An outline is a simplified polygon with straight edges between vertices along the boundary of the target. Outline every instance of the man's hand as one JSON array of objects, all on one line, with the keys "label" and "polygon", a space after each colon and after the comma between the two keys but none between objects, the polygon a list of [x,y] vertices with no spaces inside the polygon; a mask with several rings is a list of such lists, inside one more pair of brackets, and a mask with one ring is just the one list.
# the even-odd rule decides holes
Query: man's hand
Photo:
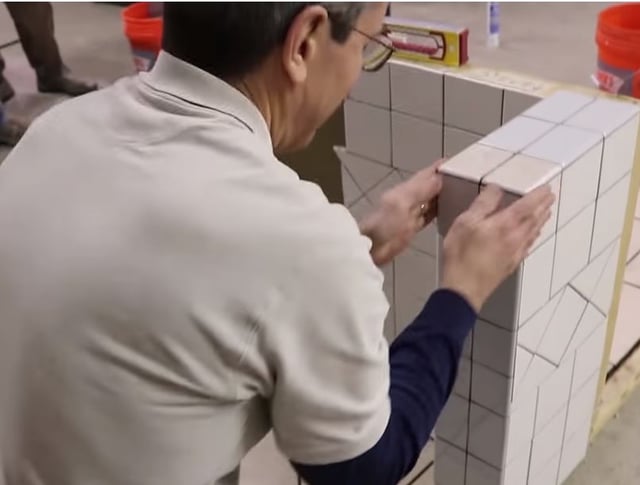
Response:
[{"label": "man's hand", "polygon": [[441,286],[456,291],[467,299],[469,303],[476,311],[480,310],[486,300],[495,290],[516,268],[520,264],[539,235],[542,227],[551,215],[550,209],[555,197],[548,186],[541,187],[523,197],[506,208],[498,211],[503,192],[493,185],[483,190],[467,211],[462,214],[455,220],[443,242],[443,274]]},{"label": "man's hand", "polygon": [[429,167],[418,172],[409,179],[397,185],[383,194],[375,211],[366,217],[360,224],[361,232],[372,240],[373,244],[371,254],[376,265],[381,266],[389,262],[407,247],[417,232],[421,230],[433,220],[436,215],[436,201],[442,186],[441,176],[435,172],[444,161],[438,161]]}]

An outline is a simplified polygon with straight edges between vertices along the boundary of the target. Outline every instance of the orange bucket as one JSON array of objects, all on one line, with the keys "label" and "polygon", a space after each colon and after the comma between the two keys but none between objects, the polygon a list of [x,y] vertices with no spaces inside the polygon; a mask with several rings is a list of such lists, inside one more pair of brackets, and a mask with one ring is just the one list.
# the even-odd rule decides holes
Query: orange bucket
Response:
[{"label": "orange bucket", "polygon": [[596,40],[598,48],[598,70],[596,74],[596,78],[600,88],[609,92],[640,98],[640,3],[629,3],[610,7],[602,11],[599,15],[597,27]]},{"label": "orange bucket", "polygon": [[125,8],[122,13],[125,35],[129,41],[133,57],[135,67],[138,72],[151,70],[161,48],[162,38],[162,3],[141,2],[143,3],[135,3]]}]

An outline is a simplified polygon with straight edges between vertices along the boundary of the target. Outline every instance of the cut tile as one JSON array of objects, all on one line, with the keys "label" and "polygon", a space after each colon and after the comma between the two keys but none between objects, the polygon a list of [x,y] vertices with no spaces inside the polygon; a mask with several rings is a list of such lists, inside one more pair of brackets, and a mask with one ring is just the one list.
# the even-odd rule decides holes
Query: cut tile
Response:
[{"label": "cut tile", "polygon": [[561,90],[546,98],[524,112],[525,116],[555,123],[561,123],[567,120],[587,105],[591,103],[595,98],[574,92]]},{"label": "cut tile", "polygon": [[590,419],[582,423],[578,431],[571,436],[567,436],[564,442],[560,462],[558,477],[558,484],[564,484],[572,473],[583,460],[586,456],[589,444],[589,438],[591,427],[591,421]]},{"label": "cut tile", "polygon": [[481,144],[489,146],[510,152],[516,153],[521,151],[553,129],[554,124],[521,116],[519,116],[510,121],[481,140]]},{"label": "cut tile", "polygon": [[513,156],[514,153],[479,144],[474,144],[460,153],[447,160],[439,169],[440,173],[460,178],[479,184],[482,178],[504,163]]},{"label": "cut tile", "polygon": [[334,147],[334,150],[340,161],[343,168],[350,174],[352,179],[358,188],[364,193],[368,191],[388,176],[391,172],[392,168],[386,165],[366,159],[352,153],[341,147]]},{"label": "cut tile", "polygon": [[567,406],[569,402],[573,370],[573,358],[564,361],[539,387],[537,408],[534,433],[536,436],[541,431],[562,408]]},{"label": "cut tile", "polygon": [[444,84],[445,88],[444,119],[444,124],[482,135],[490,133],[501,125],[503,90],[498,88],[446,74]]},{"label": "cut tile", "polygon": [[240,468],[240,483],[248,485],[297,485],[297,476],[287,459],[281,454],[276,445],[273,433],[268,433],[265,438],[254,447],[251,450],[242,461]]},{"label": "cut tile", "polygon": [[505,90],[504,94],[503,115],[503,124],[508,122],[515,118],[540,101],[539,97],[526,94],[515,91]]},{"label": "cut tile", "polygon": [[465,452],[437,438],[435,452],[435,483],[439,485],[465,485],[465,478],[466,462],[467,458]]},{"label": "cut tile", "polygon": [[573,393],[570,400],[565,430],[565,436],[570,437],[580,430],[580,428],[584,422],[591,419],[596,405],[596,398],[598,386],[600,378],[599,368],[582,386]]},{"label": "cut tile", "polygon": [[352,206],[355,202],[363,196],[362,190],[357,186],[350,173],[346,169],[345,165],[341,163],[341,177],[343,196],[343,201],[345,206],[348,207]]},{"label": "cut tile", "polygon": [[558,453],[551,456],[545,465],[540,469],[536,475],[530,476],[528,485],[558,485],[557,479],[560,459],[560,449]]},{"label": "cut tile", "polygon": [[468,209],[479,193],[479,184],[459,178],[451,176],[445,174],[442,179],[443,183],[438,202],[438,214],[437,218],[438,228],[438,233],[444,237],[448,233],[449,229],[456,218],[462,213]]},{"label": "cut tile", "polygon": [[603,273],[608,260],[612,257],[612,251],[614,250],[615,244],[611,244],[607,249],[590,261],[590,262],[570,283],[572,287],[587,299],[591,299],[598,283]]},{"label": "cut tile", "polygon": [[388,63],[379,70],[374,72],[362,72],[356,84],[350,92],[349,97],[354,100],[383,108],[389,110],[391,106],[390,99],[390,67]]},{"label": "cut tile", "polygon": [[498,415],[472,402],[470,405],[469,422],[469,433],[468,450],[470,454],[497,468],[501,468],[504,462],[505,450],[506,424],[506,418]]},{"label": "cut tile", "polygon": [[388,110],[351,100],[347,100],[344,104],[346,147],[348,151],[366,158],[391,165],[391,114]]},{"label": "cut tile", "polygon": [[638,116],[636,116],[605,139],[602,163],[602,168],[599,187],[599,194],[601,194],[609,189],[614,183],[631,170],[633,164],[638,134]]},{"label": "cut tile", "polygon": [[442,124],[443,116],[443,102],[444,76],[442,72],[432,70],[425,66],[399,61],[389,62],[391,74],[391,104],[393,110]]},{"label": "cut tile", "polygon": [[501,471],[481,461],[476,459],[472,456],[469,455],[467,465],[467,478],[466,485],[501,485]]},{"label": "cut tile", "polygon": [[471,376],[471,360],[463,357],[460,361],[458,369],[458,374],[456,380],[454,384],[453,393],[464,398],[468,400],[470,396]]},{"label": "cut tile", "polygon": [[591,298],[591,302],[604,314],[608,314],[611,306],[618,267],[619,256],[620,240],[618,240],[614,245],[609,257]]},{"label": "cut tile", "polygon": [[437,226],[436,222],[434,221],[417,234],[414,238],[411,244],[413,248],[426,253],[435,257],[437,252],[438,237]]},{"label": "cut tile", "polygon": [[520,382],[515,385],[514,388],[512,401],[515,403],[519,403],[523,396],[538,386],[554,372],[557,367],[553,365],[544,359],[536,355],[534,355],[533,359]]},{"label": "cut tile", "polygon": [[608,245],[621,236],[624,223],[629,194],[630,173],[614,185],[605,193],[598,198],[596,205],[596,212],[593,230],[593,236],[591,246],[591,253],[592,257],[601,253]]},{"label": "cut tile", "polygon": [[534,354],[530,352],[524,348],[518,345],[516,348],[515,362],[514,369],[514,388],[519,385],[522,381],[528,370],[533,360]]},{"label": "cut tile", "polygon": [[606,316],[599,311],[599,310],[589,302],[567,349],[566,354],[568,356],[572,353],[587,340],[592,333],[602,324],[606,321]]},{"label": "cut tile", "polygon": [[596,329],[588,338],[576,351],[573,382],[572,386],[574,390],[582,387],[594,373],[598,371],[601,367],[605,343],[606,329],[606,324],[599,325]]},{"label": "cut tile", "polygon": [[[553,457],[559,455],[562,446],[564,426],[567,412],[567,406],[563,407],[541,431],[541,432],[534,437],[531,455],[529,474],[530,477],[536,477],[544,471],[544,468]],[[556,483],[552,481],[551,484]]]},{"label": "cut tile", "polygon": [[633,118],[637,116],[640,111],[640,107],[632,103],[605,98],[601,97],[581,110],[575,115],[565,122],[565,124],[602,133],[606,136],[610,135]]},{"label": "cut tile", "polygon": [[520,327],[518,332],[517,339],[518,344],[529,351],[535,353],[539,347],[540,343],[546,332],[551,320],[555,313],[562,296],[565,292],[561,292],[556,295]]},{"label": "cut tile", "polygon": [[559,366],[574,333],[586,309],[587,301],[578,293],[570,287],[566,287],[562,297],[554,314],[537,349],[537,354],[555,364]]},{"label": "cut tile", "polygon": [[521,264],[494,292],[488,299],[480,311],[479,316],[484,320],[499,326],[508,330],[514,331],[518,326],[517,316],[518,310],[518,296],[520,292],[522,269]]},{"label": "cut tile", "polygon": [[590,241],[593,225],[595,206],[595,202],[587,207],[573,219],[558,231],[556,238],[556,250],[554,260],[554,265],[551,289],[551,294],[554,295],[573,279],[588,262],[589,257]]},{"label": "cut tile", "polygon": [[429,166],[434,162],[442,158],[443,152],[443,126],[438,123],[413,117],[402,113],[392,112],[392,160],[393,166],[401,170],[412,172],[416,172]]},{"label": "cut tile", "polygon": [[519,321],[527,321],[534,313],[542,308],[549,301],[553,264],[555,249],[555,238],[551,237],[544,242],[538,247],[527,257],[523,263],[523,273],[521,285]]},{"label": "cut tile", "polygon": [[531,392],[531,397],[520,401],[518,407],[511,410],[508,418],[506,463],[510,464],[521,455],[527,456],[526,467],[528,470],[528,461],[529,453],[534,434],[534,426],[536,415],[536,394]]},{"label": "cut tile", "polygon": [[640,315],[640,289],[624,283],[622,288],[619,305],[618,313],[610,356],[610,361],[616,364],[625,356],[634,344],[640,340],[640,325],[638,325],[638,315]]},{"label": "cut tile", "polygon": [[474,334],[475,344],[473,348],[473,360],[503,375],[508,376],[513,375],[514,360],[516,340],[515,333],[496,326],[479,319],[474,328]]},{"label": "cut tile", "polygon": [[436,423],[435,430],[436,436],[461,449],[466,449],[468,433],[469,413],[469,401],[462,397],[452,394],[449,398]]},{"label": "cut tile", "polygon": [[472,381],[471,386],[471,400],[476,403],[500,415],[506,416],[512,387],[512,378],[500,374],[476,362],[473,362],[471,376]]},{"label": "cut tile", "polygon": [[451,157],[461,152],[477,142],[481,139],[482,136],[453,127],[445,126],[444,129],[444,146],[443,157]]}]

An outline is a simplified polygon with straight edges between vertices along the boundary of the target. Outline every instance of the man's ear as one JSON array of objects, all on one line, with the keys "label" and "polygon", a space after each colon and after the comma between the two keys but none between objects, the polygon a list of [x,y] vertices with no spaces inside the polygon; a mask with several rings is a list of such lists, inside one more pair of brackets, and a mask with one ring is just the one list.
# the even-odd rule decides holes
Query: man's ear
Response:
[{"label": "man's ear", "polygon": [[318,53],[319,45],[322,41],[322,32],[330,30],[328,14],[325,8],[319,5],[314,5],[305,8],[297,15],[291,24],[284,40],[282,51],[282,60],[284,69],[293,83],[300,83],[305,81],[308,74],[308,62]]}]

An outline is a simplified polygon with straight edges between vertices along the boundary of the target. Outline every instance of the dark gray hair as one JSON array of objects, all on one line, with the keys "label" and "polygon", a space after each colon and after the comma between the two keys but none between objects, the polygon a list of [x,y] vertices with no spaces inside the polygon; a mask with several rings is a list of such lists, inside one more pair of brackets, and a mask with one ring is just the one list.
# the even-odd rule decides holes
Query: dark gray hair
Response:
[{"label": "dark gray hair", "polygon": [[[302,10],[314,3],[296,2],[208,2],[204,3],[178,2],[168,2],[164,4],[163,49],[171,54],[220,78],[227,80],[242,77],[257,67],[266,59],[270,52],[284,41],[291,23]],[[339,2],[337,3],[315,3],[324,7],[328,12],[331,22],[332,36],[338,43],[345,43],[366,4]]]}]

